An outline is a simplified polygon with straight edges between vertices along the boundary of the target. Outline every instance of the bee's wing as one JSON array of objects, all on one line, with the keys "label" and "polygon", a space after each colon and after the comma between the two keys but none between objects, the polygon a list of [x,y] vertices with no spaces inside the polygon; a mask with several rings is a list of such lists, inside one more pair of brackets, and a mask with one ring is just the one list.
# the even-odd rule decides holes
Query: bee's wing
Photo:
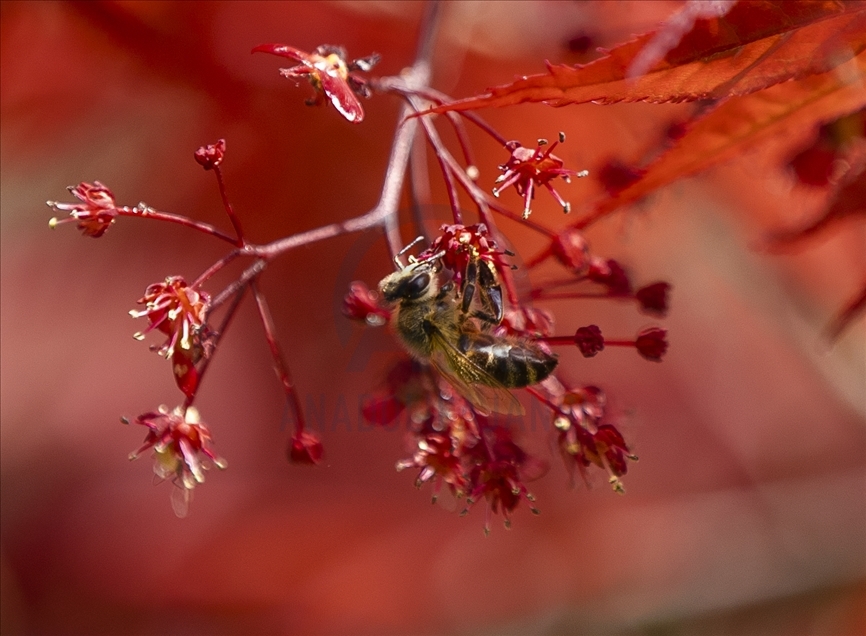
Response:
[{"label": "bee's wing", "polygon": [[485,416],[495,412],[511,415],[523,415],[525,411],[519,401],[506,387],[466,356],[439,331],[434,329],[431,335],[433,346],[432,362],[438,371]]}]

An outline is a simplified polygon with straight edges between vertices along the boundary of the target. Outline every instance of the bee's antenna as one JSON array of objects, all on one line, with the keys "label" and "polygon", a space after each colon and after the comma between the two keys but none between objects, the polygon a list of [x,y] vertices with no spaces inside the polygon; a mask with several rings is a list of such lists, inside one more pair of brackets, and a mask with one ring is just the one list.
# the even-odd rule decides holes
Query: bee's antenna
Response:
[{"label": "bee's antenna", "polygon": [[399,270],[405,269],[403,265],[398,259],[412,247],[420,241],[424,240],[424,236],[419,236],[407,245],[402,249],[394,256],[394,260]]}]

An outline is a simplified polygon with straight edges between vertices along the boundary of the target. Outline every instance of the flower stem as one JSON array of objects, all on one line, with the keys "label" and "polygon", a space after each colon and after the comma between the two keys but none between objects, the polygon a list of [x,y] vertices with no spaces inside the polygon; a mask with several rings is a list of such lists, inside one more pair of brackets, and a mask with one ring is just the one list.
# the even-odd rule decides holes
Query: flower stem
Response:
[{"label": "flower stem", "polygon": [[191,228],[232,244],[236,245],[236,239],[231,237],[209,224],[197,221],[184,216],[156,210],[143,204],[131,208],[126,206],[117,209],[119,216],[126,216],[142,218],[147,218],[174,223]]},{"label": "flower stem", "polygon": [[232,224],[237,236],[236,243],[237,247],[243,247],[245,243],[244,235],[240,221],[234,212],[233,208],[228,198],[221,168],[217,163],[213,168],[218,184],[219,191],[227,214]]},{"label": "flower stem", "polygon": [[288,367],[285,362],[280,346],[276,338],[275,325],[264,295],[259,288],[255,279],[250,281],[249,286],[253,293],[274,363],[274,369],[284,389],[285,395],[293,412],[296,432],[302,432],[305,428],[305,423],[298,395]]}]

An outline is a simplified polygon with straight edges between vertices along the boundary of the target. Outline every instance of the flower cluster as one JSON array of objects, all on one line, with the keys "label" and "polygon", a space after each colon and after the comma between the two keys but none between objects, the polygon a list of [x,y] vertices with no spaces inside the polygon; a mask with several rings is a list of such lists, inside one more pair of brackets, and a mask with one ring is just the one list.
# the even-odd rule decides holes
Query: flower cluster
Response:
[{"label": "flower cluster", "polygon": [[514,255],[507,250],[499,250],[484,222],[470,226],[459,224],[443,224],[440,228],[440,236],[433,241],[430,247],[418,256],[421,261],[434,258],[439,259],[443,266],[451,272],[452,281],[457,288],[458,297],[462,298],[462,310],[468,313],[477,292],[481,308],[476,314],[495,326],[503,320],[504,308],[499,272],[511,267],[506,257]]},{"label": "flower cluster", "polygon": [[204,482],[204,471],[213,465],[221,469],[226,468],[227,462],[217,455],[211,445],[211,436],[208,427],[201,421],[197,410],[193,407],[184,408],[178,407],[171,411],[161,405],[157,412],[148,412],[137,417],[133,422],[149,428],[145,440],[141,447],[129,455],[130,460],[135,460],[145,451],[152,448],[154,452],[154,473],[159,479],[171,481],[177,488],[172,494],[172,504],[176,514],[180,517],[186,516],[193,491],[196,485]]},{"label": "flower cluster", "polygon": [[75,221],[79,230],[86,236],[97,238],[101,237],[114,222],[115,218],[119,213],[114,196],[110,189],[98,181],[92,183],[82,182],[77,185],[68,187],[69,192],[78,199],[80,203],[60,203],[52,201],[46,203],[56,211],[69,212],[69,216],[63,219],[52,218],[49,222],[51,228],[64,223]]},{"label": "flower cluster", "polygon": [[559,133],[559,140],[545,149],[548,144],[546,139],[539,139],[535,150],[522,146],[518,141],[509,141],[504,146],[511,154],[507,162],[499,167],[503,174],[496,179],[497,186],[492,192],[497,198],[503,190],[513,185],[524,201],[523,218],[528,218],[531,213],[531,201],[534,197],[536,187],[544,186],[563,209],[565,213],[569,213],[571,208],[569,203],[564,200],[551,184],[554,179],[561,178],[568,184],[572,176],[583,177],[588,176],[588,171],[575,171],[564,167],[564,161],[552,153],[553,149],[566,139],[564,133]]},{"label": "flower cluster", "polygon": [[143,297],[138,300],[138,304],[145,305],[145,309],[139,311],[131,310],[129,314],[135,318],[146,317],[150,324],[145,331],[134,334],[135,339],[142,340],[149,331],[156,330],[166,335],[167,339],[160,347],[150,347],[162,356],[172,360],[174,376],[179,388],[189,397],[194,395],[198,382],[198,376],[195,366],[200,359],[209,355],[212,335],[205,322],[210,301],[209,293],[189,287],[182,277],[173,276],[160,283],[152,284],[147,288]]},{"label": "flower cluster", "polygon": [[[575,345],[588,358],[611,346],[632,346],[646,359],[660,361],[667,351],[666,330],[654,326],[640,331],[635,340],[606,340],[597,325],[579,327],[573,336],[554,336],[554,317],[548,310],[530,306],[529,300],[588,297],[635,301],[642,312],[660,317],[667,313],[669,285],[659,281],[635,290],[626,271],[617,261],[592,254],[580,225],[556,231],[533,221],[523,224],[551,241],[541,255],[527,262],[527,270],[551,257],[566,268],[570,278],[548,283],[522,295],[511,272],[514,254],[496,244],[504,242],[493,213],[519,218],[475,185],[479,174],[460,118],[448,116],[463,152],[464,165],[443,145],[430,118],[420,123],[439,161],[448,190],[454,223],[444,224],[428,248],[402,266],[397,253],[398,270],[383,279],[378,293],[360,282],[353,282],[341,308],[347,317],[371,327],[391,323],[405,347],[416,359],[399,362],[388,375],[385,386],[362,406],[363,417],[375,425],[390,427],[405,414],[411,438],[409,456],[397,463],[398,470],[415,470],[417,486],[431,483],[434,501],[443,490],[466,502],[464,513],[483,500],[486,504],[485,531],[489,532],[491,514],[503,515],[506,527],[522,501],[537,514],[527,483],[547,472],[548,463],[529,454],[516,439],[503,416],[524,415],[524,407],[511,391],[524,388],[550,412],[558,447],[570,473],[593,466],[606,470],[618,491],[629,459],[636,459],[605,412],[605,393],[593,386],[565,389],[551,345]],[[230,235],[212,225],[140,204],[134,207],[118,206],[111,191],[98,181],[69,188],[78,203],[49,203],[55,210],[69,213],[68,219],[51,219],[50,226],[74,221],[86,236],[101,237],[119,215],[174,223],[227,243],[232,249],[189,284],[178,275],[148,286],[131,316],[147,319],[148,327],[134,336],[141,341],[153,330],[166,338],[150,348],[170,361],[175,381],[186,400],[171,412],[165,406],[134,419],[148,430],[144,444],[130,458],[152,448],[156,476],[174,482],[173,503],[177,515],[186,516],[194,487],[203,482],[205,469],[226,464],[212,449],[210,432],[193,406],[201,378],[245,294],[252,295],[295,424],[286,453],[293,464],[317,465],[323,460],[323,441],[306,428],[299,394],[282,351],[259,278],[272,260],[294,247],[374,225],[385,230],[393,251],[398,211],[385,198],[375,210],[326,231],[310,231],[260,246],[249,242],[229,199],[222,169],[227,144],[223,138],[194,152],[195,162],[216,176],[223,207],[235,231]],[[444,104],[451,99],[421,85],[426,61],[402,76],[372,82],[361,76],[378,62],[378,54],[350,61],[342,47],[323,45],[308,52],[283,44],[263,44],[252,49],[293,60],[293,66],[279,70],[285,78],[308,81],[316,93],[310,105],[330,105],[350,122],[359,123],[365,118],[360,98],[370,97],[372,87],[408,100],[406,111],[422,117],[422,102]],[[492,191],[495,198],[512,185],[523,201],[523,219],[528,219],[537,188],[546,188],[567,214],[571,208],[552,184],[589,174],[567,168],[553,152],[566,136],[551,144],[541,138],[533,150],[501,136],[474,114],[466,118],[502,144],[509,154]],[[241,275],[213,298],[200,288],[230,263],[253,258]],[[612,163],[600,175],[609,191],[624,188],[635,175]],[[478,208],[478,223],[464,226],[459,206],[460,186]],[[402,181],[395,151],[386,178],[386,190]],[[394,149],[409,147],[411,127],[398,126]],[[210,312],[226,307],[217,335],[208,324]],[[592,293],[556,289],[573,284],[592,287]],[[382,306],[380,294],[395,306]]]},{"label": "flower cluster", "polygon": [[415,482],[417,487],[430,483],[433,489],[433,501],[438,498],[444,487],[454,498],[466,500],[465,515],[474,504],[483,500],[487,502],[485,532],[490,532],[490,514],[502,514],[508,527],[511,515],[523,499],[529,502],[530,508],[535,514],[534,499],[524,483],[540,476],[546,469],[546,464],[526,452],[514,441],[512,433],[508,428],[496,425],[480,413],[431,368],[415,361],[401,361],[390,371],[385,387],[364,404],[362,411],[367,420],[376,425],[387,426],[393,424],[405,410],[411,425],[411,456],[397,463],[398,471],[413,469],[418,470]]}]

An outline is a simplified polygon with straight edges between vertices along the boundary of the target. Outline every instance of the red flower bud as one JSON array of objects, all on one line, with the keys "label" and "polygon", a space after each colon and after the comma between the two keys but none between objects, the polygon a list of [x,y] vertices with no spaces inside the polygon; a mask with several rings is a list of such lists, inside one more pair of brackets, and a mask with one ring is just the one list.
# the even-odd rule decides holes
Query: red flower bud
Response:
[{"label": "red flower bud", "polygon": [[204,170],[210,170],[221,164],[224,158],[226,147],[225,139],[219,139],[216,143],[201,147],[196,151],[194,156],[197,163],[203,166]]},{"label": "red flower bud", "polygon": [[666,336],[667,330],[662,328],[652,327],[641,331],[638,335],[635,345],[639,353],[648,360],[660,362],[667,350],[668,346]]},{"label": "red flower bud", "polygon": [[658,282],[653,284],[643,287],[635,292],[635,297],[639,303],[642,312],[662,317],[666,315],[668,308],[668,294],[671,286],[665,282]]},{"label": "red flower bud", "polygon": [[579,328],[576,332],[574,339],[583,356],[588,358],[596,355],[604,349],[604,341],[599,327],[595,325],[588,326]]}]

